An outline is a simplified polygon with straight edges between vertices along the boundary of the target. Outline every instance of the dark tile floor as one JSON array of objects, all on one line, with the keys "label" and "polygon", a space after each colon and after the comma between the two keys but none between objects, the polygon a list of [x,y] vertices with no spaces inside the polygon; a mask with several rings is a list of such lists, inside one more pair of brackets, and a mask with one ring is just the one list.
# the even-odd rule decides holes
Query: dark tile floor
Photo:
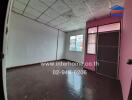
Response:
[{"label": "dark tile floor", "polygon": [[33,65],[31,66],[18,68],[16,69],[11,69],[7,71],[7,86],[8,96],[8,100],[122,100],[122,96],[121,89],[119,81],[110,79],[96,74],[92,72],[87,72],[87,74],[86,75],[82,75],[75,73],[71,72],[73,73],[63,75],[61,74],[57,75],[53,75],[53,69],[70,70],[76,70],[81,69],[83,68],[79,66],[77,67],[50,67],[46,67],[39,65]]}]

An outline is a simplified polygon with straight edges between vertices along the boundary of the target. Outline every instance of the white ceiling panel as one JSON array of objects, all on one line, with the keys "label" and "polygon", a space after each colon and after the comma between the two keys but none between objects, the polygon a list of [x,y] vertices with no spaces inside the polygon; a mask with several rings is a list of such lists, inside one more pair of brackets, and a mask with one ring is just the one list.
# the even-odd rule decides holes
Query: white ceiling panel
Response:
[{"label": "white ceiling panel", "polygon": [[52,20],[52,18],[43,14],[44,15],[40,16],[41,17],[37,20],[41,20],[45,23],[46,23],[51,20]]},{"label": "white ceiling panel", "polygon": [[45,3],[46,5],[51,6],[53,3],[54,5],[54,2],[58,1],[56,0],[39,0]]},{"label": "white ceiling panel", "polygon": [[65,18],[61,16],[56,19],[50,22],[50,24],[55,25],[55,26],[58,25],[63,24],[63,23],[68,21],[69,20]]},{"label": "white ceiling panel", "polygon": [[24,15],[25,16],[26,16],[32,19],[36,19],[37,17],[29,13],[25,12]]},{"label": "white ceiling panel", "polygon": [[69,5],[72,9],[75,15],[78,16],[86,15],[86,13],[90,13],[89,5],[88,4],[86,0],[64,0],[65,3]]},{"label": "white ceiling panel", "polygon": [[15,8],[13,7],[12,9],[13,11],[18,13],[21,14],[23,13],[23,11]]},{"label": "white ceiling panel", "polygon": [[38,18],[40,19],[36,19],[40,22],[46,24],[46,21],[42,19]]},{"label": "white ceiling panel", "polygon": [[110,3],[109,0],[87,0],[87,4],[89,5],[93,12],[103,9],[109,8]]},{"label": "white ceiling panel", "polygon": [[55,18],[59,16],[59,13],[54,10],[50,8],[49,8],[44,14],[52,18]]},{"label": "white ceiling panel", "polygon": [[92,18],[93,17],[89,15],[86,15],[78,17],[78,20],[85,23],[87,20]]},{"label": "white ceiling panel", "polygon": [[113,3],[117,3],[122,2],[125,0],[109,0]]},{"label": "white ceiling panel", "polygon": [[70,8],[62,1],[64,0],[57,0],[57,2],[51,7],[54,9],[59,13],[62,14],[70,10]]},{"label": "white ceiling panel", "polygon": [[27,7],[25,11],[25,13],[27,13],[37,17],[42,13],[40,12],[39,12],[29,7]]},{"label": "white ceiling panel", "polygon": [[105,9],[101,10],[95,13],[93,13],[95,17],[93,18],[97,18],[105,16],[110,15],[110,11],[112,10],[109,9]]},{"label": "white ceiling panel", "polygon": [[82,19],[80,18],[82,17],[77,17],[75,18],[70,20],[70,22],[76,24],[77,25],[81,25],[78,23],[82,23],[80,24],[84,23],[85,25],[86,21]]},{"label": "white ceiling panel", "polygon": [[57,26],[50,23],[45,23],[48,25],[54,27],[55,27]]},{"label": "white ceiling panel", "polygon": [[75,12],[74,14],[73,10],[71,10],[63,14],[62,15],[62,16],[68,19],[71,19],[72,17],[76,17]]},{"label": "white ceiling panel", "polygon": [[[59,28],[67,32],[70,31],[76,30],[80,29],[85,28],[85,23],[79,23],[79,24],[71,22],[68,22],[64,24],[57,27],[58,28]],[[69,26],[70,26],[70,27],[69,28]]]},{"label": "white ceiling panel", "polygon": [[64,2],[70,6],[72,8],[77,6],[81,4],[79,3],[82,3],[82,0],[64,0]]},{"label": "white ceiling panel", "polygon": [[28,0],[15,0],[21,3],[26,4],[30,1]]},{"label": "white ceiling panel", "polygon": [[13,7],[18,9],[19,10],[24,10],[24,9],[26,6],[26,4],[23,4],[17,1],[15,1]]},{"label": "white ceiling panel", "polygon": [[90,11],[87,6],[81,5],[79,6],[74,8],[74,12],[76,16],[83,16],[87,14],[91,15],[90,14]]},{"label": "white ceiling panel", "polygon": [[30,7],[31,5],[31,7],[36,9],[41,12],[42,12],[48,8],[48,6],[47,6],[43,3],[38,0],[31,0],[29,4]]}]

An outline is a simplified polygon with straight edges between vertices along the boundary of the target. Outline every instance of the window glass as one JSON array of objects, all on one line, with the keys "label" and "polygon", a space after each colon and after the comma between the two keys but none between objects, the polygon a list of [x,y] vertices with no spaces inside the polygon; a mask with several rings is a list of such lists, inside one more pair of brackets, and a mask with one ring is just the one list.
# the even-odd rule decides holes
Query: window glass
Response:
[{"label": "window glass", "polygon": [[88,33],[97,33],[97,27],[92,27],[94,28],[88,28]]},{"label": "window glass", "polygon": [[70,36],[70,49],[68,50],[73,51],[82,51],[83,49],[83,35],[78,35],[74,36]]},{"label": "window glass", "polygon": [[76,38],[76,51],[82,51],[83,47],[83,35],[77,35]]},{"label": "window glass", "polygon": [[97,31],[100,32],[112,31],[116,30],[120,30],[120,23],[113,23],[115,24],[110,24],[96,27],[88,28],[88,39],[87,43],[88,41],[87,48],[87,53],[90,54],[96,54],[96,35]]},{"label": "window glass", "polygon": [[70,51],[75,51],[76,49],[76,42],[75,44],[76,40],[76,36],[70,36]]},{"label": "window glass", "polygon": [[98,28],[98,32],[113,31],[116,30],[120,30],[120,23],[113,23],[115,24],[111,24],[100,26]]},{"label": "window glass", "polygon": [[88,31],[88,39],[87,52],[89,54],[96,54],[96,37],[97,31],[97,27],[92,27],[94,28],[89,28]]},{"label": "window glass", "polygon": [[96,34],[89,34],[88,37],[88,43],[96,43]]},{"label": "window glass", "polygon": [[90,54],[95,54],[96,52],[96,44],[88,44],[87,53]]}]

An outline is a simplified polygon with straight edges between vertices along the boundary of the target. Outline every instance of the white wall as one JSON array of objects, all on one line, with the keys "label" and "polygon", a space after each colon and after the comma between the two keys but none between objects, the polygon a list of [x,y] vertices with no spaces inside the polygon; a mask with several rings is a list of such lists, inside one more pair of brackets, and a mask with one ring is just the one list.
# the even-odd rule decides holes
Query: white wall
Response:
[{"label": "white wall", "polygon": [[[74,31],[66,33],[66,37],[65,44],[66,42],[65,46],[66,44],[65,49],[65,57],[68,61],[69,60],[77,62],[82,63],[84,62],[84,48],[82,52],[70,51],[69,50],[70,40],[70,36],[74,35],[78,35],[82,34],[85,35],[85,29],[84,31],[84,29],[82,30],[83,29],[75,31]],[[85,37],[84,35],[84,40],[85,38]],[[84,44],[84,46],[85,46],[85,45]]]},{"label": "white wall", "polygon": [[[57,41],[58,30],[47,26],[39,23],[12,12],[11,17],[9,30],[8,37],[8,42],[7,61],[7,68],[17,66],[30,64],[42,62],[54,60],[56,60]],[[58,47],[60,52],[58,52],[58,59],[63,59],[63,54],[65,37],[64,32],[59,31],[58,41],[59,43]]]},{"label": "white wall", "polygon": [[59,30],[58,42],[58,46],[57,50],[58,48],[57,53],[57,58],[58,60],[63,58],[64,60],[64,55],[65,41],[65,36],[64,32],[60,31]]}]

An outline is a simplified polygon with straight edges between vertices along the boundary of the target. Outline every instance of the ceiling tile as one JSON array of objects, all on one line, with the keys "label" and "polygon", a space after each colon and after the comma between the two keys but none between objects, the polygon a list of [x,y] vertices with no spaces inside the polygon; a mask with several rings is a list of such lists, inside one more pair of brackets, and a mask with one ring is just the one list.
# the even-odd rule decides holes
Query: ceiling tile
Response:
[{"label": "ceiling tile", "polygon": [[29,13],[25,12],[24,15],[32,19],[36,19],[37,17]]},{"label": "ceiling tile", "polygon": [[[114,1],[115,0],[111,1],[111,7],[117,5],[124,6],[124,4],[123,0],[119,0],[118,2],[116,1],[118,0]],[[120,2],[121,1],[123,2]]]},{"label": "ceiling tile", "polygon": [[67,21],[69,20],[61,16],[56,19],[50,22],[50,24],[55,25],[55,26],[61,24],[62,24]]},{"label": "ceiling tile", "polygon": [[57,28],[59,28],[65,31],[70,31],[84,28],[86,27],[86,22],[84,22],[81,20],[79,19],[81,18],[76,18],[74,19],[73,19],[67,22],[57,26]]},{"label": "ceiling tile", "polygon": [[88,13],[90,13],[90,10],[88,5],[86,1],[84,0],[64,0],[65,3],[69,5],[72,9],[72,10],[75,15],[75,16],[79,16],[86,15]]},{"label": "ceiling tile", "polygon": [[110,4],[109,0],[87,0],[87,4],[89,5],[93,12],[100,10],[100,9],[109,8]]},{"label": "ceiling tile", "polygon": [[48,5],[49,6],[50,6],[55,2],[58,0],[39,0],[41,1]]},{"label": "ceiling tile", "polygon": [[94,13],[93,13],[95,17],[93,18],[97,18],[105,16],[110,15],[110,10],[112,9],[104,9],[100,10],[98,12]]},{"label": "ceiling tile", "polygon": [[81,0],[64,0],[64,2],[70,6],[72,8],[77,7],[75,6],[81,5],[79,4],[83,1]]},{"label": "ceiling tile", "polygon": [[15,8],[13,7],[12,9],[13,11],[18,13],[21,14],[23,13],[23,11]]},{"label": "ceiling tile", "polygon": [[76,16],[73,11],[74,10],[71,10],[61,15],[62,16],[68,19],[70,19],[74,17],[76,17]]},{"label": "ceiling tile", "polygon": [[50,26],[54,27],[57,26],[50,23],[45,23]]},{"label": "ceiling tile", "polygon": [[15,0],[21,3],[26,4],[30,1],[28,0]]},{"label": "ceiling tile", "polygon": [[125,0],[111,0],[112,3],[116,3],[123,2]]},{"label": "ceiling tile", "polygon": [[77,7],[74,7],[74,12],[76,16],[82,16],[88,14],[90,14],[90,11],[87,6],[81,5]]},{"label": "ceiling tile", "polygon": [[78,17],[79,21],[79,22],[83,22],[86,23],[86,21],[92,18],[90,15],[86,15]]},{"label": "ceiling tile", "polygon": [[52,18],[55,18],[59,16],[59,13],[54,10],[50,8],[50,9],[47,10],[44,14]]},{"label": "ceiling tile", "polygon": [[[68,23],[64,24],[60,26],[57,27],[65,31],[66,32],[74,30],[80,29],[76,24],[72,23]],[[70,27],[69,28],[69,26],[70,26]]]},{"label": "ceiling tile", "polygon": [[27,6],[17,1],[15,1],[13,7],[16,8],[20,10],[25,10],[23,9]]},{"label": "ceiling tile", "polygon": [[72,10],[62,1],[64,0],[59,0],[51,7],[54,9],[59,13],[62,14],[70,10]]},{"label": "ceiling tile", "polygon": [[51,20],[52,20],[52,18],[43,14],[38,20],[43,22],[46,23]]},{"label": "ceiling tile", "polygon": [[42,19],[38,18],[40,19],[36,19],[40,22],[46,24],[46,21]]},{"label": "ceiling tile", "polygon": [[38,17],[41,13],[29,7],[27,7],[25,11],[25,13],[31,14],[32,15],[36,17]]},{"label": "ceiling tile", "polygon": [[36,9],[41,12],[45,11],[48,7],[49,6],[47,6],[43,3],[38,0],[31,0],[29,4],[30,7],[31,5],[31,7]]}]

